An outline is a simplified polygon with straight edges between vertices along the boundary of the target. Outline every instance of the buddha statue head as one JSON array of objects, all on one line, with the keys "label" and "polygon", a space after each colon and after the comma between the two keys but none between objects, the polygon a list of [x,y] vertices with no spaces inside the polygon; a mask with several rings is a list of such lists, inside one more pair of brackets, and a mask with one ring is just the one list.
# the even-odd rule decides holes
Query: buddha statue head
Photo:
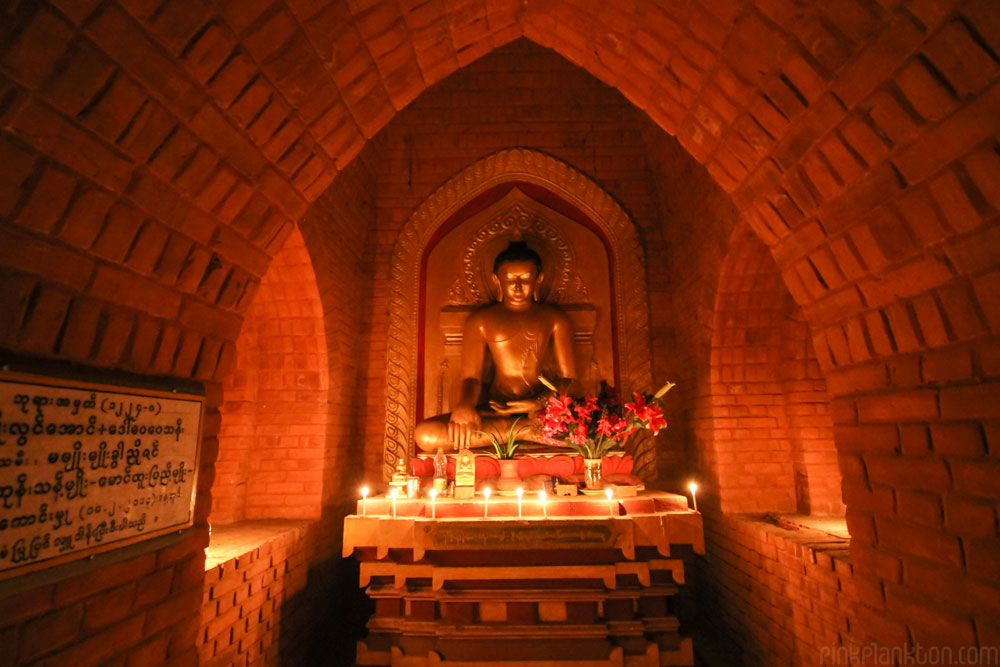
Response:
[{"label": "buddha statue head", "polygon": [[497,256],[494,262],[491,279],[499,301],[511,310],[523,310],[529,308],[533,302],[539,300],[539,292],[543,277],[541,257],[523,241],[514,240],[502,251]]}]

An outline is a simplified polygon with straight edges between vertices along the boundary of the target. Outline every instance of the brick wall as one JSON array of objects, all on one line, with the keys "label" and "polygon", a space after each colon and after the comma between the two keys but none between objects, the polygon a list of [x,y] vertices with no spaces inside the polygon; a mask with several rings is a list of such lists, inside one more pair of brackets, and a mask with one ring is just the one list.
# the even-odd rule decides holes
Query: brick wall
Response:
[{"label": "brick wall", "polygon": [[851,664],[839,658],[852,647],[850,634],[854,621],[857,602],[853,571],[848,558],[848,540],[817,530],[804,527],[792,531],[751,519],[709,511],[705,515],[706,556],[697,571],[698,601],[701,623],[695,645],[718,664],[773,665],[794,665]]},{"label": "brick wall", "polygon": [[206,666],[285,664],[347,664],[354,661],[354,641],[370,612],[357,583],[357,565],[350,560],[339,564],[334,557],[339,549],[339,522],[334,520],[306,521],[270,521],[246,521],[228,526],[215,526],[204,577],[201,612],[196,642],[200,664]]},{"label": "brick wall", "polygon": [[224,384],[225,402],[221,409],[222,416],[211,519],[215,522],[257,518],[314,518],[320,515],[328,412],[329,367],[322,309],[312,264],[300,233],[296,228],[275,257],[260,284],[237,341],[235,366]]},{"label": "brick wall", "polygon": [[0,664],[8,665],[29,664],[78,665],[117,660],[134,665],[157,664],[183,665],[195,663],[194,640],[198,629],[197,604],[201,596],[204,558],[203,549],[207,543],[207,532],[199,530],[166,548],[136,556],[127,552],[117,554],[118,561],[107,565],[107,557],[98,562],[98,568],[74,568],[83,574],[63,578],[56,583],[37,584],[4,598],[0,614],[0,644],[4,647]]},{"label": "brick wall", "polygon": [[808,339],[806,325],[796,317],[798,309],[785,288],[779,272],[767,249],[746,225],[738,225],[734,232],[720,273],[712,344],[710,391],[695,419],[706,473],[712,480],[723,510],[729,512],[841,512],[840,485],[826,385]]},{"label": "brick wall", "polygon": [[267,661],[276,662],[279,649],[278,636],[280,632],[284,600],[302,589],[306,579],[305,555],[301,551],[301,531],[291,529],[263,541],[258,546],[218,564],[211,564],[205,569],[201,621],[196,642],[201,665],[263,664]]},{"label": "brick wall", "polygon": [[[372,388],[365,386],[365,354],[369,344],[366,334],[366,305],[371,303],[371,272],[363,257],[374,219],[374,194],[376,182],[371,167],[371,150],[366,150],[340,173],[335,183],[305,214],[300,224],[311,259],[322,309],[329,377],[324,455],[323,506],[354,499],[362,481],[371,482],[380,478],[380,463],[369,467],[371,457],[362,440],[365,401],[372,400]],[[375,393],[375,400],[381,400],[381,393]]]}]

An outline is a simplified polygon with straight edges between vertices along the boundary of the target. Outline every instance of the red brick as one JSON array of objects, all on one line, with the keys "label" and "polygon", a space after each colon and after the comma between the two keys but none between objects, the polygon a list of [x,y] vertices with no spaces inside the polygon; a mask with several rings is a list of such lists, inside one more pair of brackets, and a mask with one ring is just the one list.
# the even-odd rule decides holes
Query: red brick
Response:
[{"label": "red brick", "polygon": [[944,456],[955,456],[972,458],[982,456],[986,453],[985,443],[982,430],[977,424],[937,424],[931,425],[931,431],[934,450]]},{"label": "red brick", "polygon": [[15,625],[26,619],[39,616],[52,608],[54,586],[38,586],[28,588],[19,592],[8,595],[3,598],[4,603],[0,608],[0,626]]},{"label": "red brick", "polygon": [[101,95],[114,71],[114,64],[88,41],[78,40],[73,42],[65,57],[66,67],[60,69],[46,82],[43,91],[55,107],[71,116],[77,116],[88,107],[95,98]]},{"label": "red brick", "polygon": [[997,476],[1000,472],[1000,463],[992,459],[966,460],[957,459],[950,461],[950,466],[955,482],[954,489],[962,494],[995,499],[1000,498],[1000,486],[996,485]]},{"label": "red brick", "polygon": [[173,574],[173,569],[168,567],[153,572],[137,580],[135,586],[134,608],[139,609],[156,603],[164,599],[170,593]]},{"label": "red brick", "polygon": [[131,583],[101,593],[88,599],[85,604],[85,609],[83,629],[89,631],[100,628],[121,620],[131,611],[134,594],[134,587]]},{"label": "red brick", "polygon": [[32,169],[34,159],[32,154],[13,142],[6,136],[0,135],[0,157],[6,167],[0,171],[0,214],[5,215],[11,212],[22,195],[21,185],[29,175]]},{"label": "red brick", "polygon": [[877,549],[860,543],[851,543],[851,558],[857,572],[876,576],[887,582],[899,582],[902,578],[902,564],[900,560]]},{"label": "red brick", "polygon": [[176,317],[180,303],[180,297],[175,292],[127,271],[123,271],[106,266],[99,266],[89,291],[96,296],[100,296],[148,313],[154,316],[172,319]]},{"label": "red brick", "polygon": [[230,33],[218,23],[214,22],[205,27],[195,42],[191,44],[184,56],[184,61],[188,70],[197,81],[204,83],[218,70],[229,55],[235,45],[234,39]]},{"label": "red brick", "polygon": [[975,188],[995,210],[1000,210],[1000,171],[1000,157],[992,146],[988,146],[977,151],[964,160],[965,169]]},{"label": "red brick", "polygon": [[876,517],[876,526],[879,536],[879,543],[882,548],[887,548],[897,553],[905,553],[936,562],[961,568],[963,562],[963,553],[957,537],[944,533],[937,529],[916,527],[914,524],[887,517]]},{"label": "red brick", "polygon": [[99,47],[118,62],[127,63],[127,70],[150,90],[154,92],[183,117],[189,117],[197,108],[204,94],[182,74],[182,70],[121,10],[115,7],[107,7],[88,23],[87,30]]},{"label": "red brick", "polygon": [[971,298],[969,289],[964,285],[952,283],[937,290],[937,294],[945,315],[948,324],[955,337],[960,340],[971,339],[984,331],[983,323],[974,306]]},{"label": "red brick", "polygon": [[168,636],[162,635],[136,647],[129,654],[127,663],[129,667],[143,667],[147,665],[162,664],[166,661],[167,648],[168,644]]},{"label": "red brick", "polygon": [[906,421],[936,419],[938,415],[938,405],[937,392],[925,390],[902,391],[882,396],[862,396],[858,400],[859,419],[863,422],[898,421]]},{"label": "red brick", "polygon": [[921,458],[898,456],[871,455],[865,456],[865,461],[871,481],[888,485],[897,488],[920,490],[946,491],[951,487],[951,476],[947,468],[941,460],[930,458]]},{"label": "red brick", "polygon": [[79,604],[62,608],[27,622],[21,629],[20,657],[24,660],[32,660],[61,647],[74,642],[79,635],[81,623],[83,616],[83,607]]},{"label": "red brick", "polygon": [[148,102],[148,98],[139,86],[125,75],[119,73],[114,75],[106,91],[92,103],[92,107],[83,111],[86,124],[109,141],[116,142]]},{"label": "red brick", "polygon": [[982,90],[993,77],[996,70],[996,64],[988,53],[982,49],[963,23],[959,21],[951,21],[929,40],[924,50],[928,57],[945,77],[957,93],[962,96]]},{"label": "red brick", "polygon": [[1000,401],[996,401],[1000,385],[993,383],[982,383],[977,385],[942,388],[941,393],[941,414],[944,419],[971,419],[994,418],[1000,417]]},{"label": "red brick", "polygon": [[36,88],[50,75],[59,59],[66,50],[74,32],[73,27],[47,8],[41,7],[38,11],[34,12],[25,28],[19,31],[19,39],[6,51],[3,60],[5,66],[16,78],[30,88]]},{"label": "red brick", "polygon": [[75,186],[75,180],[65,172],[48,165],[44,168],[38,181],[34,186],[28,201],[17,219],[18,224],[30,230],[47,234],[51,232],[66,210]]},{"label": "red brick", "polygon": [[94,269],[94,261],[82,254],[26,234],[19,230],[14,229],[0,229],[0,263],[8,268],[39,276],[43,276],[50,282],[63,285],[72,289],[79,289],[89,281]]},{"label": "red brick", "polygon": [[58,232],[59,238],[74,246],[84,249],[89,248],[97,237],[103,227],[106,215],[114,203],[114,197],[102,190],[88,189],[81,192],[71,204]]},{"label": "red brick", "polygon": [[900,518],[923,526],[940,527],[943,523],[943,514],[941,496],[921,491],[897,490],[896,495],[898,511]]},{"label": "red brick", "polygon": [[975,646],[975,635],[971,620],[966,614],[956,615],[945,609],[940,604],[930,600],[925,596],[900,586],[888,586],[886,590],[887,606],[896,618],[929,631],[936,637],[947,637],[959,646]]},{"label": "red brick", "polygon": [[67,313],[70,302],[70,295],[58,289],[46,287],[38,287],[31,295],[19,335],[22,349],[41,354],[50,354],[54,351],[61,328]]},{"label": "red brick", "polygon": [[112,656],[121,654],[143,640],[142,630],[144,618],[143,614],[130,615],[125,620],[88,637],[68,650],[59,654],[54,662],[58,664],[74,665],[103,662]]},{"label": "red brick", "polygon": [[900,424],[899,427],[901,448],[904,456],[924,456],[930,454],[930,442],[928,430],[923,424]]},{"label": "red brick", "polygon": [[966,556],[968,573],[973,577],[986,580],[995,584],[1000,582],[1000,537],[994,535],[989,537],[977,538],[970,537],[962,539]]},{"label": "red brick", "polygon": [[910,60],[896,76],[896,81],[905,97],[925,120],[932,121],[938,121],[950,112],[958,103],[951,91],[940,82],[928,68],[924,61],[918,58]]},{"label": "red brick", "polygon": [[142,107],[118,142],[119,147],[136,160],[140,162],[145,162],[170,134],[176,126],[176,120],[160,105],[154,101],[149,101]]},{"label": "red brick", "polygon": [[979,537],[990,537],[997,534],[997,517],[995,503],[985,501],[958,494],[946,494],[944,498],[945,524],[948,529],[958,534]]},{"label": "red brick", "polygon": [[165,629],[189,617],[198,615],[201,599],[201,589],[177,593],[168,598],[163,602],[149,609],[145,614],[145,622],[143,626],[143,634],[147,636]]},{"label": "red brick", "polygon": [[14,119],[12,126],[23,139],[31,143],[38,152],[46,154],[79,174],[112,191],[119,192],[125,189],[131,174],[130,163],[87,132],[37,100],[33,100],[24,106]]}]

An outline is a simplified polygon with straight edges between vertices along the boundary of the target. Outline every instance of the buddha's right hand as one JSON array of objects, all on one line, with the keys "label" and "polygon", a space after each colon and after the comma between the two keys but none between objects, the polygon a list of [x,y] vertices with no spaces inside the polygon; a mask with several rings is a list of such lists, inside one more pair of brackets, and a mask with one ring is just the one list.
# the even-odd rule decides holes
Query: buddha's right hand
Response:
[{"label": "buddha's right hand", "polygon": [[482,428],[482,418],[476,409],[458,405],[452,412],[448,425],[448,436],[455,449],[471,446],[473,434]]}]

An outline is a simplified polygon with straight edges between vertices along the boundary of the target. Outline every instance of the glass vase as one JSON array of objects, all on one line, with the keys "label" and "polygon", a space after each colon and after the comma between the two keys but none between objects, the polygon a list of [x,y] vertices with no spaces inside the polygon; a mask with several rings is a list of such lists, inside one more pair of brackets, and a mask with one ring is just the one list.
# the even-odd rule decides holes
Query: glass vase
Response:
[{"label": "glass vase", "polygon": [[590,489],[601,489],[603,485],[602,474],[602,458],[596,458],[594,459],[584,458],[585,470],[585,488]]}]

